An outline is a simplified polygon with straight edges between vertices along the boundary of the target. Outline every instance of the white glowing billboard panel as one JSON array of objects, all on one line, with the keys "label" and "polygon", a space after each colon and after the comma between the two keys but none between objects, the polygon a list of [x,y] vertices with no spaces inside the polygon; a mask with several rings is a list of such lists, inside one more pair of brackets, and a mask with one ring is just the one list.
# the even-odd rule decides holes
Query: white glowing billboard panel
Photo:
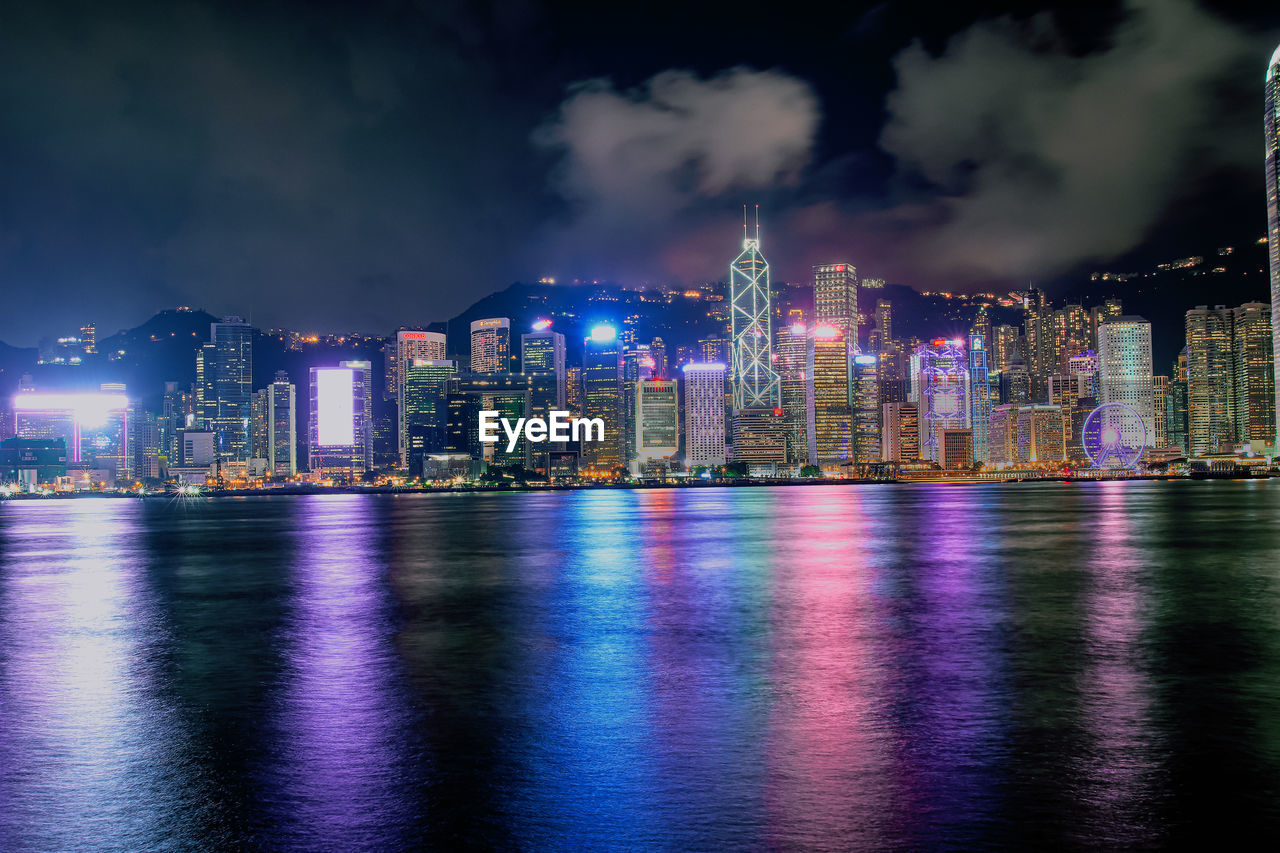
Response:
[{"label": "white glowing billboard panel", "polygon": [[351,446],[355,444],[354,427],[354,396],[353,391],[354,373],[352,369],[336,368],[316,369],[317,401],[317,444],[326,447]]}]

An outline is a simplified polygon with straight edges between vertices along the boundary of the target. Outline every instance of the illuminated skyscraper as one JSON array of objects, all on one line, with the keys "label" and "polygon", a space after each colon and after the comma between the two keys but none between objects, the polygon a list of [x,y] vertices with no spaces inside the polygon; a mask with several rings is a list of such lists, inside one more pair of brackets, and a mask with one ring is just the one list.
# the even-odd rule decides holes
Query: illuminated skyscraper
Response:
[{"label": "illuminated skyscraper", "polygon": [[129,477],[131,464],[129,401],[121,384],[105,384],[95,391],[59,392],[21,392],[13,397],[14,431],[18,439],[49,440],[62,439],[65,443],[67,463],[92,468],[107,469],[122,480]]},{"label": "illuminated skyscraper", "polygon": [[218,452],[223,459],[244,459],[249,451],[247,430],[252,392],[252,354],[253,328],[238,317],[227,317],[223,321],[211,324],[210,341],[203,346],[198,355],[199,372],[203,381],[201,418],[205,426],[217,435]]},{"label": "illuminated skyscraper", "polygon": [[1233,363],[1235,431],[1237,440],[1242,443],[1250,442],[1266,446],[1272,442],[1276,433],[1276,417],[1275,370],[1273,362],[1271,317],[1270,306],[1264,303],[1246,303],[1233,310]]},{"label": "illuminated skyscraper", "polygon": [[987,460],[988,450],[988,431],[992,400],[991,388],[988,371],[986,337],[983,331],[987,326],[984,306],[975,320],[968,337],[969,372],[970,388],[969,392],[970,422],[973,432],[973,451],[974,459],[980,462]]},{"label": "illuminated skyscraper", "polygon": [[[1266,193],[1268,206],[1268,248],[1270,260],[1273,357],[1273,384],[1276,394],[1280,394],[1280,46],[1271,57],[1265,77],[1265,108],[1264,112]],[[1280,398],[1272,407],[1273,412],[1280,411]],[[1280,438],[1273,436],[1271,440],[1280,448]],[[1280,427],[1280,418],[1273,417],[1273,421]]]},{"label": "illuminated skyscraper", "polygon": [[1155,439],[1153,377],[1150,322],[1137,315],[1122,315],[1107,319],[1098,330],[1098,356],[1102,403],[1118,402],[1128,406],[1136,411],[1141,421],[1141,428],[1127,419],[1123,421],[1121,440],[1127,447],[1150,446]]},{"label": "illuminated skyscraper", "polygon": [[622,410],[622,360],[616,328],[608,325],[597,325],[584,342],[584,360],[582,373],[583,393],[583,417],[603,419],[605,425],[603,441],[584,442],[581,455],[587,466],[597,472],[606,473],[624,465]]},{"label": "illuminated skyscraper", "polygon": [[852,460],[854,456],[850,378],[851,350],[841,330],[830,324],[821,324],[813,330],[808,373],[814,414],[813,429],[814,458],[819,463],[837,463]]},{"label": "illuminated skyscraper", "polygon": [[1018,463],[1018,413],[1021,406],[1014,404],[1004,404],[993,407],[989,420],[989,429],[988,464],[1000,466]]},{"label": "illuminated skyscraper", "polygon": [[1208,452],[1221,452],[1231,449],[1236,442],[1232,369],[1234,313],[1223,305],[1211,309],[1206,306],[1198,306],[1185,314],[1188,363],[1188,411],[1190,452],[1197,455]]},{"label": "illuminated skyscraper", "polygon": [[521,335],[521,372],[554,373],[554,399],[543,400],[539,394],[534,401],[533,411],[540,416],[546,416],[549,408],[564,410],[567,402],[566,345],[564,335],[550,330],[550,320],[541,320],[534,324],[534,331]]},{"label": "illuminated skyscraper", "polygon": [[490,318],[473,321],[470,326],[471,354],[470,361],[472,373],[508,372],[511,368],[510,327],[510,319],[505,318]]},{"label": "illuminated skyscraper", "polygon": [[1092,348],[1092,337],[1090,333],[1089,319],[1081,304],[1064,305],[1050,314],[1050,356],[1047,368],[1053,373],[1065,373],[1068,369],[1068,359]]},{"label": "illuminated skyscraper", "polygon": [[[1184,453],[1187,452],[1188,436],[1187,387],[1188,370],[1187,350],[1185,346],[1175,361],[1172,379],[1166,398],[1166,435],[1170,446],[1181,447]],[[1156,411],[1156,416],[1159,417],[1160,413]]]},{"label": "illuminated skyscraper", "polygon": [[879,461],[881,457],[881,437],[878,364],[876,355],[854,355],[851,371],[850,401],[851,405],[853,437],[853,460],[860,464],[867,464]]},{"label": "illuminated skyscraper", "polygon": [[772,368],[772,333],[769,288],[769,266],[760,251],[758,208],[755,238],[744,237],[742,251],[730,266],[730,294],[732,309],[732,342],[731,364],[734,408],[776,408],[780,401],[779,378]]},{"label": "illuminated skyscraper", "polygon": [[853,348],[857,348],[858,320],[858,281],[855,266],[844,263],[833,263],[813,266],[815,323],[821,325],[830,325],[840,331],[844,340]]},{"label": "illuminated skyscraper", "polygon": [[809,384],[807,380],[810,342],[805,323],[797,321],[779,328],[776,365],[780,378],[781,406],[783,410],[787,439],[787,461],[792,464],[802,465],[810,462],[812,452],[810,438],[809,425],[812,420],[812,401],[808,393]]},{"label": "illuminated skyscraper", "polygon": [[394,356],[394,391],[397,404],[397,441],[401,468],[408,464],[408,426],[405,415],[406,405],[404,398],[406,368],[416,360],[442,361],[446,359],[447,337],[442,333],[419,330],[399,330],[396,336]]},{"label": "illuminated skyscraper", "polygon": [[881,436],[882,440],[881,459],[887,462],[905,462],[914,461],[919,458],[919,427],[917,410],[914,403],[900,402],[887,402],[882,404],[881,423]]},{"label": "illuminated skyscraper", "polygon": [[1155,436],[1154,446],[1163,448],[1168,446],[1167,420],[1164,416],[1168,405],[1169,377],[1164,375],[1154,375],[1153,380],[1153,401]]},{"label": "illuminated skyscraper", "polygon": [[362,411],[358,416],[358,421],[365,434],[359,440],[366,455],[365,462],[365,471],[373,471],[373,403],[375,380],[371,362],[364,360],[344,360],[339,362],[339,367],[351,369],[359,372],[358,377],[363,385]]},{"label": "illuminated skyscraper", "polygon": [[989,370],[994,374],[1002,374],[1008,367],[1014,358],[1018,356],[1018,343],[1019,335],[1016,327],[1009,325],[995,325],[993,329],[993,340],[988,344],[991,355]]},{"label": "illuminated skyscraper", "polygon": [[1017,462],[1022,463],[1032,463],[1051,466],[1059,465],[1066,459],[1064,427],[1061,406],[1034,404],[1020,407],[1017,414]]},{"label": "illuminated skyscraper", "polygon": [[369,413],[365,403],[368,398],[367,370],[363,368],[341,367],[320,368],[312,367],[310,371],[310,404],[308,442],[309,471],[322,477],[352,483],[360,481],[368,471],[368,461],[371,457]]},{"label": "illuminated skyscraper", "polygon": [[919,389],[918,409],[920,418],[921,457],[939,462],[941,430],[970,429],[969,373],[963,341],[938,338],[919,348],[919,371],[916,384]]},{"label": "illuminated skyscraper", "polygon": [[636,427],[636,471],[641,474],[656,463],[664,464],[679,452],[679,412],[677,382],[673,380],[643,379],[637,382],[635,419]]},{"label": "illuminated skyscraper", "polygon": [[287,374],[283,371],[277,371],[273,382],[254,394],[251,430],[253,445],[253,457],[267,459],[267,474],[279,478],[290,478],[297,474],[297,441],[296,386],[288,380]]},{"label": "illuminated skyscraper", "polygon": [[725,465],[725,420],[724,387],[726,367],[723,363],[692,363],[682,366],[685,434],[685,460],[687,467]]},{"label": "illuminated skyscraper", "polygon": [[425,457],[446,452],[447,441],[448,395],[450,391],[450,381],[456,373],[456,364],[453,360],[412,358],[405,367],[401,421],[404,425],[409,473],[415,476],[422,474]]}]

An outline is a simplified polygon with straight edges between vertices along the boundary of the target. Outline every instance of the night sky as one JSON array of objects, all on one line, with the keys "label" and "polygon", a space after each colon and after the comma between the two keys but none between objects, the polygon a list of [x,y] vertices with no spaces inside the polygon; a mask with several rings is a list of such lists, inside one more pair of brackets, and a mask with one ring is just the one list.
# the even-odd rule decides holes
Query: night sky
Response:
[{"label": "night sky", "polygon": [[[1265,64],[1280,37],[1280,7],[1273,3],[1200,5],[1182,0],[1134,0],[1124,3],[912,3],[774,4],[604,3],[8,3],[0,14],[0,340],[22,346],[95,320],[102,335],[180,303],[249,317],[259,326],[376,333],[449,317],[514,280],[597,278],[630,283],[718,279],[737,250],[742,203],[762,204],[765,252],[780,279],[805,280],[811,263],[847,259],[867,274],[923,289],[981,289],[1070,282],[1092,269],[1146,269],[1161,260],[1264,234],[1262,87]],[[1189,292],[1187,306],[1213,297]]]}]

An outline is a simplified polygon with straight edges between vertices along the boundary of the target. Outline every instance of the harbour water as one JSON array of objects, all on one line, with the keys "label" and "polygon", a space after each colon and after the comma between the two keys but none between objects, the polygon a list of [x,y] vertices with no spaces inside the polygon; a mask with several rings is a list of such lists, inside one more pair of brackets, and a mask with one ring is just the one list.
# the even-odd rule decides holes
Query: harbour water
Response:
[{"label": "harbour water", "polygon": [[1280,481],[878,486],[7,502],[0,505],[0,850],[389,850],[470,846],[510,849],[1083,849],[1230,844],[1233,838],[1280,835]]}]

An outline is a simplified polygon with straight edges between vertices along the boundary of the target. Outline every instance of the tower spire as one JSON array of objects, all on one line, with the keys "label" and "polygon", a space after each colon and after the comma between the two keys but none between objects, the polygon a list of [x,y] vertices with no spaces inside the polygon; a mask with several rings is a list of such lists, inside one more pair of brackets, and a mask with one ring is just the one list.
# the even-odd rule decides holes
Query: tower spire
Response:
[{"label": "tower spire", "polygon": [[755,204],[756,234],[756,239],[757,245],[759,245],[760,237],[759,203]]}]

